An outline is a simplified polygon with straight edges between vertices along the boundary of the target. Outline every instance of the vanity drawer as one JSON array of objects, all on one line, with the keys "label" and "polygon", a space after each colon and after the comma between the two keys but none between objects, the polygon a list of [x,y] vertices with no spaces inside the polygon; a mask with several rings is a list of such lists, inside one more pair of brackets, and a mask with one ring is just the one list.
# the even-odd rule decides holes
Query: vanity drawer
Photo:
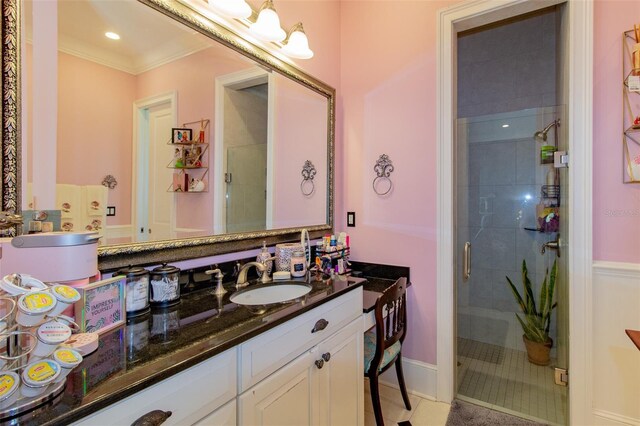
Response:
[{"label": "vanity drawer", "polygon": [[237,357],[236,348],[233,348],[156,384],[79,421],[76,425],[130,425],[138,418],[154,410],[171,411],[172,415],[162,425],[176,425],[193,424],[213,412],[224,404],[235,398],[237,391]]},{"label": "vanity drawer", "polygon": [[[240,345],[239,353],[240,375],[239,386],[242,393],[319,342],[339,330],[354,319],[362,315],[362,288],[357,288],[338,298],[320,306],[250,340]],[[323,329],[314,331],[314,327],[322,328],[323,319],[327,323]]]}]

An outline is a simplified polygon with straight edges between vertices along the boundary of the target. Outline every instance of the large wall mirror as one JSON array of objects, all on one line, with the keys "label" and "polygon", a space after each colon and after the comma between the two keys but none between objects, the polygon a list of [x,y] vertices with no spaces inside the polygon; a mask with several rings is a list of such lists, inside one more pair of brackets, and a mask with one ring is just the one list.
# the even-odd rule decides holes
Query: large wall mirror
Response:
[{"label": "large wall mirror", "polygon": [[[102,234],[101,263],[108,267],[137,258],[142,262],[203,256],[256,247],[261,240],[283,241],[304,227],[317,235],[333,227],[333,189],[334,89],[248,42],[182,3],[171,0],[16,0],[4,0],[3,23],[6,30],[13,30],[19,42],[15,60],[4,54],[3,61],[18,63],[15,118],[21,131],[3,135],[3,176],[15,185],[15,195],[3,191],[3,208],[13,201],[22,211],[61,210],[61,230],[95,230]],[[5,73],[3,82],[6,96],[12,76]],[[11,126],[5,100],[4,128]],[[7,169],[16,154],[16,170]]]}]

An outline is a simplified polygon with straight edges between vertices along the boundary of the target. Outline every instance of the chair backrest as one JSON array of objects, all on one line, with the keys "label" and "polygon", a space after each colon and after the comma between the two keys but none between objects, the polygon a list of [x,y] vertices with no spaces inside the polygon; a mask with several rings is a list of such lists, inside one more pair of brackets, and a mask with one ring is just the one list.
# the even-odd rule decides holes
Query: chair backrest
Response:
[{"label": "chair backrest", "polygon": [[390,287],[385,290],[381,296],[377,299],[375,307],[376,329],[376,353],[374,357],[374,363],[382,358],[383,351],[398,341],[403,342],[406,334],[406,289],[407,281],[406,277],[401,277]]}]

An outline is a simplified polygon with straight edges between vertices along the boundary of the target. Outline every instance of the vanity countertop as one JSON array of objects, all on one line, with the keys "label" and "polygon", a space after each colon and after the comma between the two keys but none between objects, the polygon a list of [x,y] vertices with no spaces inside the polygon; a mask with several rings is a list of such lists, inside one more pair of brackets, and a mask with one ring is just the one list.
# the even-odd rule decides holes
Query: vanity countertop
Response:
[{"label": "vanity countertop", "polygon": [[66,424],[86,416],[241,343],[280,324],[346,293],[362,285],[365,280],[340,278],[316,281],[313,275],[309,282],[313,288],[304,301],[272,305],[257,310],[231,303],[228,298],[233,293],[232,288],[220,299],[211,293],[211,289],[194,292],[182,297],[181,303],[172,308],[154,311],[141,317],[130,319],[126,326],[100,336],[100,348],[94,353],[86,357],[82,364],[69,374],[64,392],[49,405],[19,418],[19,424]]}]

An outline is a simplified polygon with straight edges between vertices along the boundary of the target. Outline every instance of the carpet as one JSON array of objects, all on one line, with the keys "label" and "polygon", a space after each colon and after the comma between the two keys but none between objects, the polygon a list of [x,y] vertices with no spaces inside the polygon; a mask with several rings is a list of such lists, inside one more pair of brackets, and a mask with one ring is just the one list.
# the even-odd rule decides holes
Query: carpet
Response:
[{"label": "carpet", "polygon": [[539,426],[543,424],[517,417],[487,408],[455,399],[452,403],[450,411],[447,419],[446,426],[493,426],[497,425],[504,426]]}]

